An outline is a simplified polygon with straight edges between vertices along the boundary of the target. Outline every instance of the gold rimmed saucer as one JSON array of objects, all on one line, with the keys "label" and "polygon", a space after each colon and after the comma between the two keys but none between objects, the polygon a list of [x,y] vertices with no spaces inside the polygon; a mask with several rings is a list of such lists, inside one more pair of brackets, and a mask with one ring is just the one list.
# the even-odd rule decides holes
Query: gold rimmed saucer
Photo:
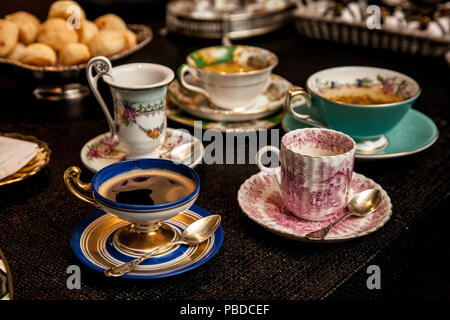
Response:
[{"label": "gold rimmed saucer", "polygon": [[[76,257],[89,268],[102,273],[113,266],[131,261],[140,255],[122,251],[122,248],[116,246],[114,239],[118,231],[130,223],[112,214],[101,211],[97,211],[87,217],[75,228],[71,240],[71,247]],[[223,229],[221,224],[211,237],[199,245],[176,245],[158,253],[146,260],[130,273],[124,275],[123,278],[142,279],[153,279],[173,276],[197,268],[209,260],[217,253],[223,242]],[[211,215],[211,213],[200,207],[195,205],[164,222],[176,232],[176,237],[180,237],[186,228],[195,221]]]},{"label": "gold rimmed saucer", "polygon": [[34,175],[47,165],[50,159],[51,151],[48,146],[44,141],[39,140],[33,136],[24,135],[17,133],[0,133],[1,136],[23,140],[31,142],[38,144],[39,148],[37,153],[35,157],[28,162],[25,166],[15,173],[0,180],[0,186],[1,186],[21,181],[33,175]]}]

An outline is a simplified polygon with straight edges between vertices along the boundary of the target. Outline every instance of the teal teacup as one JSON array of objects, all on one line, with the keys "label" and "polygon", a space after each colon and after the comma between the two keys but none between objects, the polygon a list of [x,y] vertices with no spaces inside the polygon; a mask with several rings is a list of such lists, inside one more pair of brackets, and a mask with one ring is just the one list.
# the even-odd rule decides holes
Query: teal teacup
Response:
[{"label": "teal teacup", "polygon": [[[397,125],[406,114],[420,94],[421,90],[416,81],[406,75],[386,69],[360,66],[349,66],[326,69],[311,75],[307,80],[306,85],[307,91],[299,87],[292,88],[286,98],[286,106],[289,113],[295,118],[312,125],[330,128],[350,135],[364,151],[372,152],[385,148],[389,143],[383,135]],[[299,96],[303,97],[303,103],[295,103],[295,99]]]}]

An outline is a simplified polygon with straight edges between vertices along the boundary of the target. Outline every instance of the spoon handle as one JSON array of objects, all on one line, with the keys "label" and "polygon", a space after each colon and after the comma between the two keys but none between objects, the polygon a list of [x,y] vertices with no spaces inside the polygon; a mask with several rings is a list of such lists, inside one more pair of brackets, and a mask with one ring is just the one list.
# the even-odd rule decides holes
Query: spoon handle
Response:
[{"label": "spoon handle", "polygon": [[110,277],[118,277],[130,272],[134,270],[138,265],[163,248],[174,245],[184,243],[183,241],[174,241],[167,243],[156,248],[143,255],[136,259],[113,267],[104,271],[105,275],[109,276]]},{"label": "spoon handle", "polygon": [[340,222],[346,218],[354,212],[350,211],[346,213],[338,219],[333,222],[327,226],[315,231],[308,233],[305,237],[310,240],[323,240],[327,235],[332,228]]}]

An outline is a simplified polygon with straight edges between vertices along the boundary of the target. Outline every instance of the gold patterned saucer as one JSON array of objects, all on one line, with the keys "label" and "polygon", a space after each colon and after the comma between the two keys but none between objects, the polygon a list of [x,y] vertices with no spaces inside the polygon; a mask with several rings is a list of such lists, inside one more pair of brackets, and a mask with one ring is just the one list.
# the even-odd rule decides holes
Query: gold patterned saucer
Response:
[{"label": "gold patterned saucer", "polygon": [[1,136],[23,140],[36,143],[39,147],[38,151],[35,157],[28,162],[25,166],[15,173],[0,180],[0,186],[1,186],[21,181],[35,174],[48,164],[50,157],[51,151],[46,143],[38,139],[33,136],[24,135],[17,133],[0,133],[0,137]]},{"label": "gold patterned saucer", "polygon": [[[85,218],[74,230],[71,240],[71,247],[76,257],[89,268],[102,273],[113,266],[133,260],[138,256],[124,251],[115,245],[114,238],[118,230],[130,223],[120,219],[112,214],[101,211],[97,211]],[[223,242],[223,229],[221,225],[207,241],[197,245],[176,245],[154,255],[142,263],[133,271],[123,276],[123,278],[140,279],[152,279],[168,277],[180,274],[198,267],[208,261],[217,253]],[[192,223],[211,214],[203,208],[193,205],[191,208],[170,219],[165,221],[176,232],[176,237],[180,237],[184,230]]]}]

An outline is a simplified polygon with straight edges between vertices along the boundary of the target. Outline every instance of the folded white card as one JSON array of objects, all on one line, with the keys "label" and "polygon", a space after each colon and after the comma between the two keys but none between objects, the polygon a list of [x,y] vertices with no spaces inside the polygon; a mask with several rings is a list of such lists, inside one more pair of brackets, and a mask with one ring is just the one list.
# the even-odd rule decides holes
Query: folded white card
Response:
[{"label": "folded white card", "polygon": [[0,136],[0,180],[8,176],[13,174],[25,166],[29,161],[35,157],[37,153],[39,148],[37,144],[30,142],[12,138]]}]

